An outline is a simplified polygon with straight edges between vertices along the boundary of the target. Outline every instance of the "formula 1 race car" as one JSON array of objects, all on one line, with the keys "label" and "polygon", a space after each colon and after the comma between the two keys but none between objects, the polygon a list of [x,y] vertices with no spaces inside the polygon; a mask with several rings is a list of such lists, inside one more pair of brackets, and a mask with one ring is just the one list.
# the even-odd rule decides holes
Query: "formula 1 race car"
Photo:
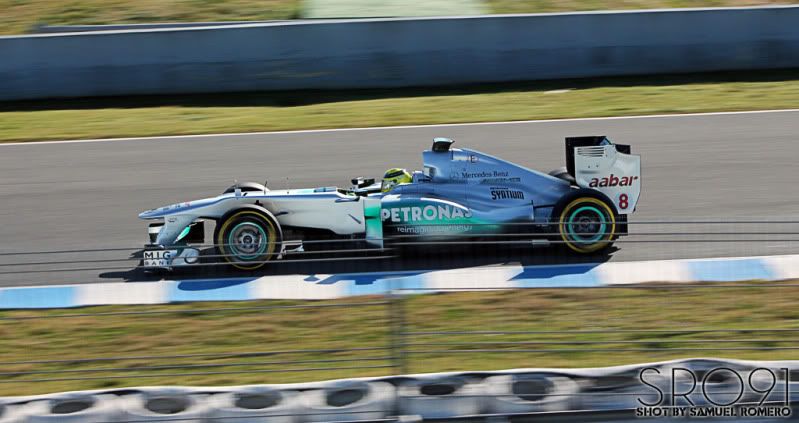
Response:
[{"label": "formula 1 race car", "polygon": [[613,144],[606,136],[566,137],[566,167],[546,174],[473,150],[452,148],[453,140],[436,137],[431,149],[423,152],[424,170],[410,173],[402,169],[393,169],[378,183],[374,179],[354,178],[350,189],[327,187],[303,189],[271,190],[259,183],[237,183],[215,197],[180,203],[146,211],[138,215],[142,219],[158,221],[149,226],[150,244],[146,245],[142,263],[145,269],[166,269],[200,263],[199,244],[205,243],[205,221],[215,221],[213,241],[217,256],[236,268],[244,270],[257,269],[271,260],[281,259],[290,251],[312,251],[320,245],[318,240],[358,242],[365,248],[384,249],[399,241],[423,241],[499,239],[504,236],[516,240],[547,240],[575,253],[587,254],[606,249],[620,236],[627,234],[627,215],[635,210],[641,190],[640,156],[630,154],[630,146]]}]

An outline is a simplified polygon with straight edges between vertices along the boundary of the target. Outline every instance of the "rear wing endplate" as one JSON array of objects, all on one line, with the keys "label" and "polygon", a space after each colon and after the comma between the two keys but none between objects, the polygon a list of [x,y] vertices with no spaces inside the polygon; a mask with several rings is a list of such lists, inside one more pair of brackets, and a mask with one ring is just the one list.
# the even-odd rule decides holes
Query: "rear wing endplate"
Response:
[{"label": "rear wing endplate", "polygon": [[567,157],[567,167],[570,173],[575,179],[579,187],[594,189],[603,193],[613,202],[619,214],[624,215],[632,213],[635,209],[640,196],[641,188],[641,175],[640,156],[630,154],[631,150],[629,145],[612,144],[605,136],[592,136],[590,137],[575,137],[566,139]]}]

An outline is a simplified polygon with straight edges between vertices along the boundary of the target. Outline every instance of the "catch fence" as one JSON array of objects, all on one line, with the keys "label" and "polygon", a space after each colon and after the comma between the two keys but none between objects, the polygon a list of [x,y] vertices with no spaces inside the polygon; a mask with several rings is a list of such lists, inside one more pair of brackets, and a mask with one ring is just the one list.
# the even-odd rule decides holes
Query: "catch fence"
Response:
[{"label": "catch fence", "polygon": [[[793,281],[704,282],[671,284],[664,280],[644,284],[564,288],[514,289],[481,283],[481,271],[463,271],[463,286],[427,287],[408,285],[402,275],[391,280],[387,290],[377,295],[310,301],[296,299],[151,305],[123,305],[51,310],[8,310],[0,312],[0,392],[5,395],[32,394],[78,389],[121,388],[144,384],[197,386],[297,382],[315,380],[456,371],[489,371],[514,368],[560,368],[593,367],[704,356],[767,360],[796,358],[799,347],[799,314],[794,310],[799,296],[799,284]],[[618,241],[622,249],[636,247],[636,243],[711,245],[717,242],[738,243],[745,250],[799,242],[799,220],[739,220],[722,222],[684,221],[629,222],[638,228],[654,225],[652,230],[632,230],[633,235]],[[32,276],[36,272],[58,274],[90,268],[94,271],[135,270],[141,258],[71,260],[82,255],[129,253],[127,248],[110,248],[93,250],[0,253],[0,272]],[[337,270],[343,261],[355,269],[396,254],[392,250],[369,251],[345,247],[352,241],[343,241],[345,257],[330,257],[331,251],[295,252],[301,258],[294,260],[312,278],[316,266],[329,259],[327,270]],[[503,240],[485,240],[498,258],[516,255],[516,240],[503,234]],[[441,242],[436,256],[416,255],[414,264],[434,263],[441,257],[463,254]],[[222,262],[199,266],[201,276],[215,277]],[[266,271],[279,270],[282,261],[274,261]],[[147,284],[134,278],[129,284]]]}]

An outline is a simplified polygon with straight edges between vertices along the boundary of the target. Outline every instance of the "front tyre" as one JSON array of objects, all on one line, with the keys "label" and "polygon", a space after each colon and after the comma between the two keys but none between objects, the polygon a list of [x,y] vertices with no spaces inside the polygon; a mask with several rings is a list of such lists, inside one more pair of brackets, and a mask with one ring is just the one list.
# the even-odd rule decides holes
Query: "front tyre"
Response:
[{"label": "front tyre", "polygon": [[585,190],[580,190],[565,198],[553,212],[553,218],[557,219],[555,239],[558,243],[572,251],[582,254],[588,254],[595,253],[610,247],[616,237],[617,220],[613,205],[602,195],[593,191]]},{"label": "front tyre", "polygon": [[269,261],[273,259],[280,253],[281,235],[277,224],[272,217],[256,209],[243,209],[232,212],[220,221],[214,237],[219,255],[232,266],[241,270],[254,270],[263,266]]}]

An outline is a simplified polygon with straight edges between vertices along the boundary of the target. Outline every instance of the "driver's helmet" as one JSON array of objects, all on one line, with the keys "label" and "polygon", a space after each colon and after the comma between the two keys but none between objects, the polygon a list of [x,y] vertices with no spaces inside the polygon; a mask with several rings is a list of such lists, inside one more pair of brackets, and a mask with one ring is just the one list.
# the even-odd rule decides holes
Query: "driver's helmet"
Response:
[{"label": "driver's helmet", "polygon": [[400,168],[393,168],[386,171],[383,178],[381,188],[381,192],[388,192],[394,187],[398,185],[412,182],[412,176],[406,169]]}]

